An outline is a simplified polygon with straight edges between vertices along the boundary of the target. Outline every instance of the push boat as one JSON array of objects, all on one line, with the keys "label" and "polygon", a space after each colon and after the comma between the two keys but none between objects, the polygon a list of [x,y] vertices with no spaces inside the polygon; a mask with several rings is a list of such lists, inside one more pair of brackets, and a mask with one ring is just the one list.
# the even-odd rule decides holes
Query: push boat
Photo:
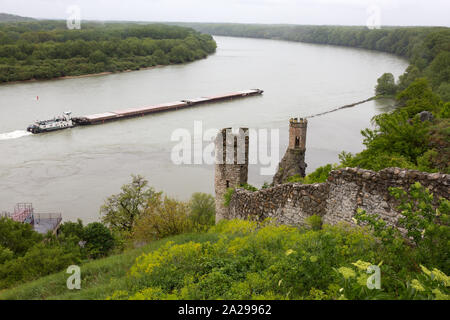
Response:
[{"label": "push boat", "polygon": [[35,121],[35,123],[27,127],[27,131],[35,134],[39,133],[48,132],[65,129],[69,128],[74,127],[74,124],[71,116],[71,112],[63,112],[63,116],[52,118],[54,119],[40,121],[40,120]]}]

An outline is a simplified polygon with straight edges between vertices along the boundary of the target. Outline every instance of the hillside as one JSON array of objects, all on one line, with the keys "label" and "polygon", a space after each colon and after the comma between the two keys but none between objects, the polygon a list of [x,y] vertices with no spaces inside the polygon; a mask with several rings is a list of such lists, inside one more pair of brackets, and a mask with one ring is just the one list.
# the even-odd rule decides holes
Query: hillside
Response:
[{"label": "hillside", "polygon": [[24,17],[16,15],[4,13],[0,13],[0,23],[5,22],[21,22],[36,21],[36,19],[27,17]]},{"label": "hillside", "polygon": [[[419,263],[417,252],[405,245],[391,244],[384,239],[381,244],[368,229],[344,225],[320,227],[317,220],[311,218],[309,229],[275,225],[267,221],[261,224],[255,222],[234,220],[222,222],[205,233],[186,234],[155,241],[141,248],[81,265],[81,290],[67,290],[66,285],[67,274],[62,272],[0,292],[0,299],[95,299],[166,300],[265,299],[269,300],[376,299],[449,299],[448,291],[449,277],[438,269],[411,263],[411,258]],[[382,289],[370,290],[366,285],[370,276],[365,270],[372,264],[382,269]]]}]

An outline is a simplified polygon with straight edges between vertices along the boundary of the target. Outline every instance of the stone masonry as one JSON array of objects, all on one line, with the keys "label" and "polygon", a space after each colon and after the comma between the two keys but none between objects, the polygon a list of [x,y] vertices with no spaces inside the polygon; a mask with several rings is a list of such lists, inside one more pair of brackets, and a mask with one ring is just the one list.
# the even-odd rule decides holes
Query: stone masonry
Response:
[{"label": "stone masonry", "polygon": [[434,194],[435,200],[439,197],[449,199],[450,181],[450,175],[438,173],[431,174],[412,170],[407,170],[396,168],[388,168],[378,172],[354,168],[346,168],[332,171],[327,182],[318,184],[304,185],[297,183],[289,183],[253,192],[238,188],[233,195],[228,208],[227,218],[254,218],[261,220],[268,218],[275,218],[280,223],[292,225],[302,225],[307,217],[315,214],[322,216],[323,222],[329,224],[335,224],[341,221],[345,221],[353,224],[352,218],[359,207],[369,213],[377,213],[391,225],[396,225],[399,215],[396,209],[398,202],[389,193],[388,187],[402,187],[407,191],[412,183],[419,182]]}]

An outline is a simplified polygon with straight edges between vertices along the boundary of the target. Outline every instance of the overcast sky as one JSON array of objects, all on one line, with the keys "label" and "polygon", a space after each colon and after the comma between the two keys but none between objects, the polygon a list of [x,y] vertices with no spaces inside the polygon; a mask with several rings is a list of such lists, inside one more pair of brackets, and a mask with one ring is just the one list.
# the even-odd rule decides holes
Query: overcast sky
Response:
[{"label": "overcast sky", "polygon": [[72,5],[77,5],[81,10],[81,19],[94,20],[126,20],[151,21],[217,22],[266,23],[364,25],[379,12],[379,20],[382,25],[433,25],[450,26],[450,0],[277,0],[0,0],[0,12],[3,12],[38,18],[64,19],[69,16],[67,9]]}]

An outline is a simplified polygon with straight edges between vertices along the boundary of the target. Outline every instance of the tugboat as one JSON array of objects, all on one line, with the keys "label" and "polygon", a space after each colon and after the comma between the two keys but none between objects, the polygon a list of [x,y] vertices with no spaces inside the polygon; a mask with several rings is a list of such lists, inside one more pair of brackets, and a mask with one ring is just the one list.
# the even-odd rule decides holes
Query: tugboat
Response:
[{"label": "tugboat", "polygon": [[45,132],[49,132],[59,130],[70,128],[74,126],[71,115],[71,112],[64,112],[63,116],[53,118],[49,120],[37,121],[33,125],[28,126],[27,131],[36,134]]}]

